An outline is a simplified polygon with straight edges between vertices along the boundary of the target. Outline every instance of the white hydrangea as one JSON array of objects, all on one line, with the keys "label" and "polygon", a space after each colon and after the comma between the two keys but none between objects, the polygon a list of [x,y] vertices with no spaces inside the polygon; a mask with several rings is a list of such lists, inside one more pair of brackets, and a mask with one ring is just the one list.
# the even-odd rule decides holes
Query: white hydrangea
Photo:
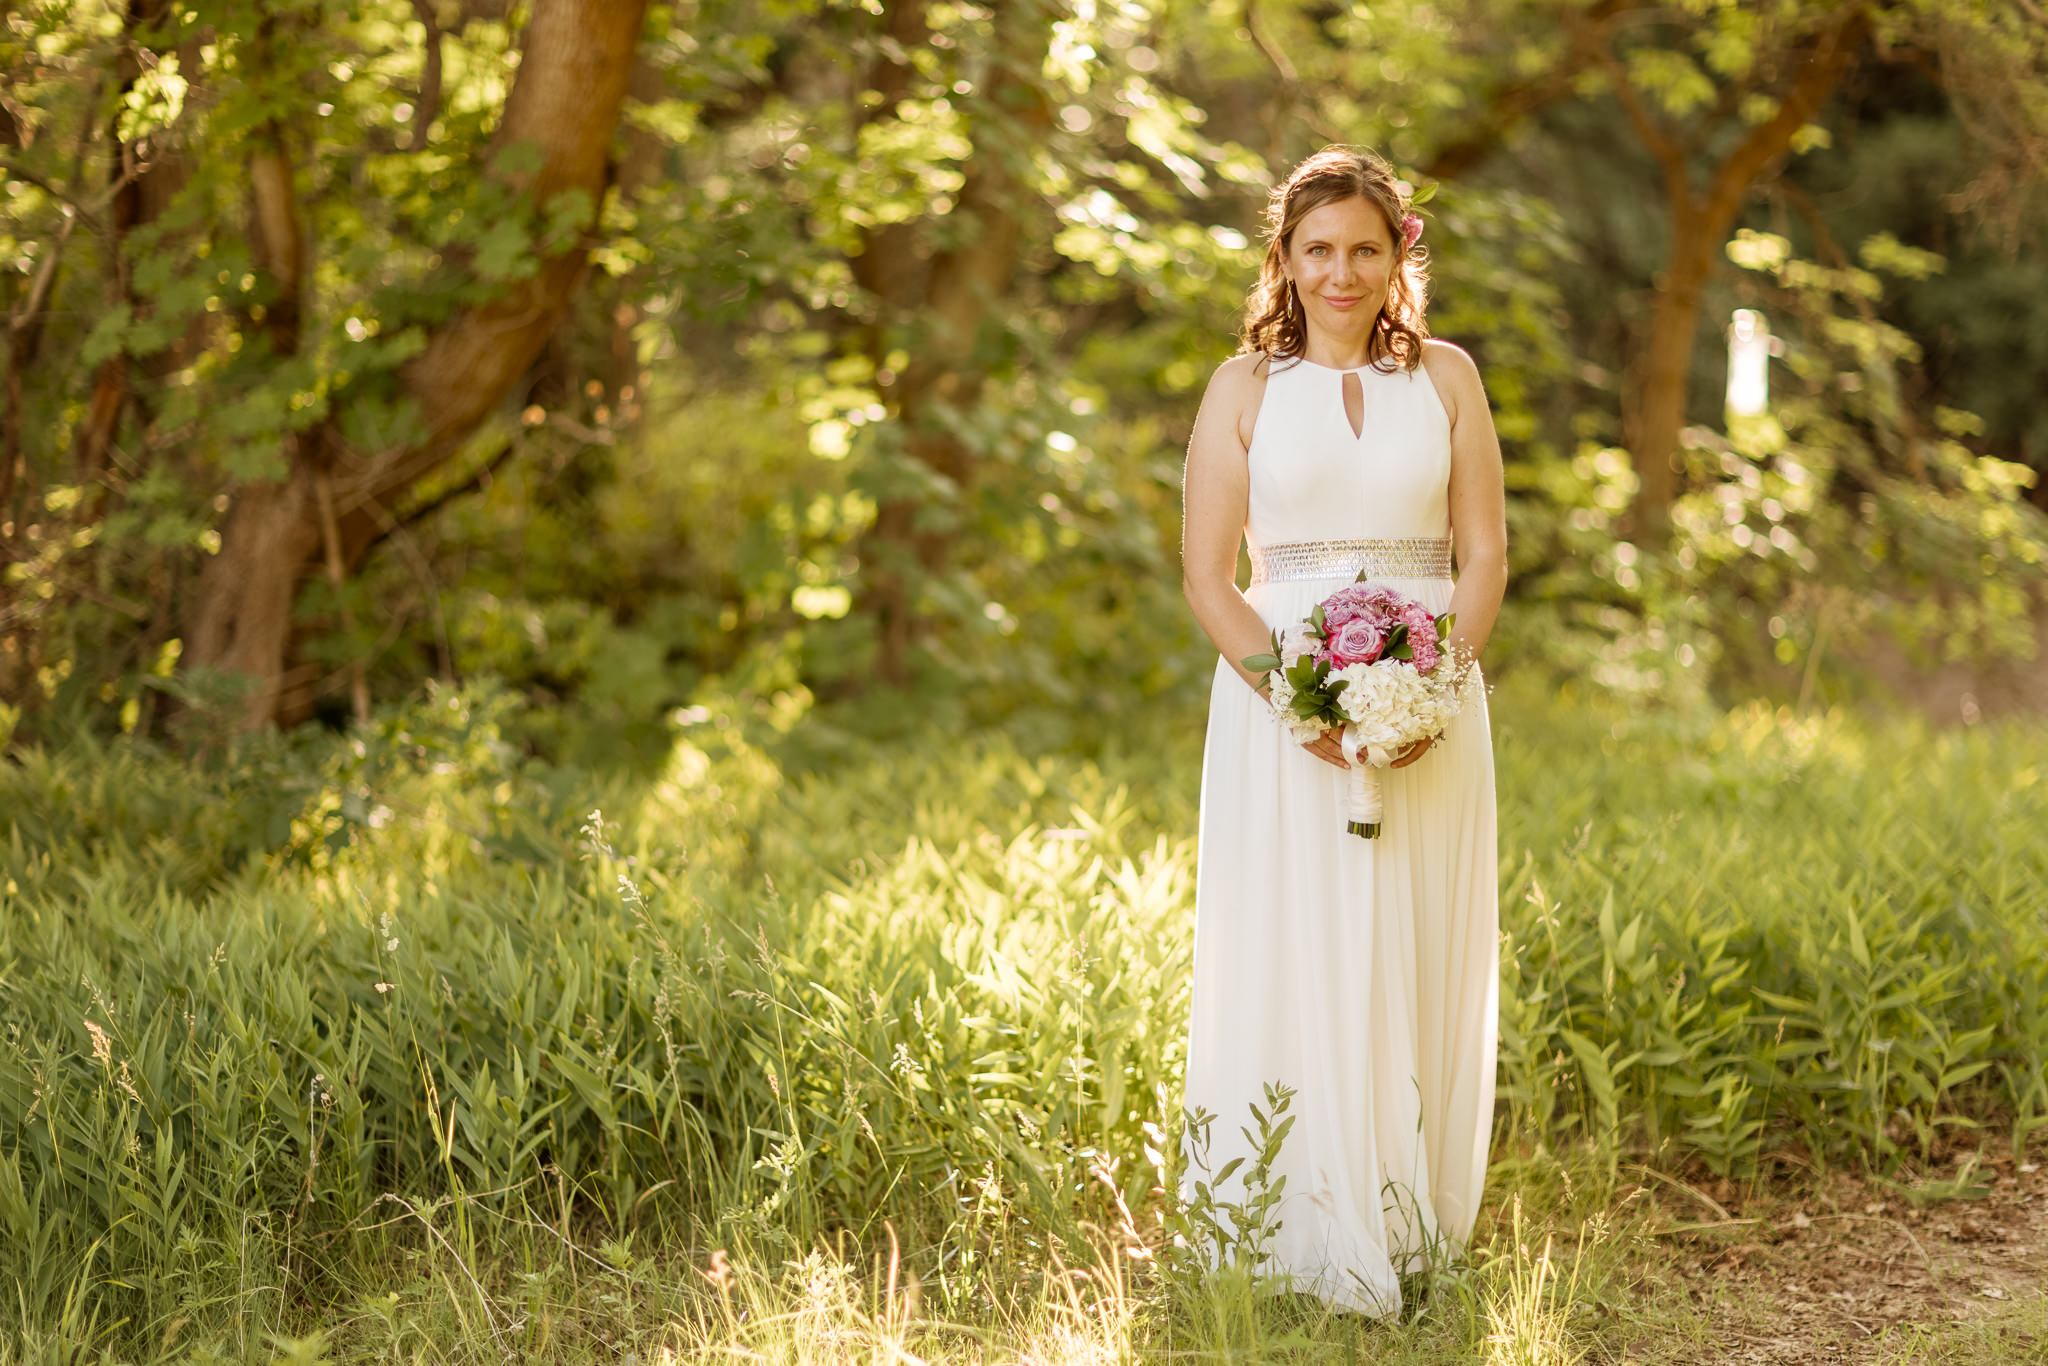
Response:
[{"label": "white hydrangea", "polygon": [[1397,749],[1442,732],[1463,703],[1462,684],[1467,668],[1453,657],[1445,661],[1433,674],[1425,677],[1404,661],[1385,661],[1371,665],[1355,665],[1335,672],[1331,677],[1344,679],[1348,685],[1337,701],[1363,744]]}]

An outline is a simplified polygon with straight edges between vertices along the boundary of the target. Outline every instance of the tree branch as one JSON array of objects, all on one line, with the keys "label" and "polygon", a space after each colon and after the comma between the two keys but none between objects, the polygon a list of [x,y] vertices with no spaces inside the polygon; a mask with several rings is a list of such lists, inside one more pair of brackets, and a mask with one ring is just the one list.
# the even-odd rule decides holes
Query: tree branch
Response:
[{"label": "tree branch", "polygon": [[437,115],[443,77],[442,35],[432,0],[412,0],[412,9],[425,29],[424,62],[419,92],[411,123],[411,133],[406,151],[417,152],[426,147],[429,126]]},{"label": "tree branch", "polygon": [[466,478],[400,515],[387,516],[376,536],[363,547],[364,553],[393,534],[404,531],[429,519],[454,500],[485,487],[516,453],[516,443],[508,440],[487,460]]},{"label": "tree branch", "polygon": [[92,209],[68,192],[33,170],[10,158],[0,158],[0,167],[7,175],[35,186],[67,206],[96,234],[103,234],[105,229]]},{"label": "tree branch", "polygon": [[[524,141],[539,145],[541,167],[523,187],[543,209],[563,194],[584,193],[590,202],[584,234],[494,301],[474,307],[437,332],[400,373],[405,388],[417,402],[428,436],[415,447],[386,453],[336,488],[338,511],[354,521],[369,500],[385,502],[446,459],[529,367],[552,331],[585,268],[587,244],[609,181],[611,141],[629,82],[646,0],[537,0],[521,46],[524,56],[489,153],[479,160],[488,166],[495,151]],[[360,544],[368,523],[359,523],[351,544]]]},{"label": "tree branch", "polygon": [[1645,104],[1619,60],[1608,50],[1602,50],[1597,63],[1607,72],[1617,100],[1645,147],[1664,169],[1668,183],[1672,188],[1675,203],[1682,202],[1688,191],[1687,159],[1684,147],[1656,118]]},{"label": "tree branch", "polygon": [[1326,142],[1340,142],[1345,139],[1319,115],[1313,102],[1302,103],[1295,99],[1300,86],[1298,72],[1285,50],[1266,30],[1258,14],[1258,0],[1243,0],[1242,15],[1244,28],[1274,71],[1279,83],[1266,107],[1265,120],[1268,137],[1268,160],[1277,164],[1282,159],[1284,146],[1282,119],[1289,106],[1294,106],[1294,113]]},{"label": "tree branch", "polygon": [[1647,0],[1598,0],[1586,10],[1569,18],[1570,43],[1558,64],[1534,77],[1504,84],[1487,93],[1482,111],[1467,131],[1437,150],[1422,170],[1429,179],[1455,179],[1490,154],[1523,118],[1572,94],[1575,78],[1598,63],[1606,49],[1614,20],[1646,7]]},{"label": "tree branch", "polygon": [[1709,223],[1719,223],[1723,232],[1759,177],[1788,150],[1793,136],[1810,121],[1841,80],[1870,24],[1867,13],[1860,5],[1843,15],[1805,55],[1803,67],[1781,100],[1777,113],[1769,120],[1755,127],[1739,146],[1715,169],[1703,198],[1702,211]]},{"label": "tree branch", "polygon": [[1298,83],[1298,73],[1284,51],[1271,41],[1265,33],[1257,15],[1258,0],[1244,0],[1242,7],[1244,27],[1274,70],[1285,89]]}]

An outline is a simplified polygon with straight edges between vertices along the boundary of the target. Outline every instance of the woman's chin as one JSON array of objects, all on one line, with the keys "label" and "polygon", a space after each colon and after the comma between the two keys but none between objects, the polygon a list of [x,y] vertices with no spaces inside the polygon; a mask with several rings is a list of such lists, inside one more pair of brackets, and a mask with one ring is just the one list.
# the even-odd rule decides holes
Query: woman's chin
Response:
[{"label": "woman's chin", "polygon": [[1310,319],[1321,331],[1334,340],[1342,341],[1360,339],[1370,336],[1378,314],[1365,314],[1356,309],[1342,311],[1331,308],[1320,310],[1320,316],[1310,314]]}]

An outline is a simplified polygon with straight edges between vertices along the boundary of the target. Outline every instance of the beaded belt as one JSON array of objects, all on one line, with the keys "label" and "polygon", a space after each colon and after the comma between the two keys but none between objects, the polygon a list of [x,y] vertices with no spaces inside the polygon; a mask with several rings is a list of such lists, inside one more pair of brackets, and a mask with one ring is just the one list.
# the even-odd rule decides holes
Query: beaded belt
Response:
[{"label": "beaded belt", "polygon": [[1290,542],[1249,549],[1252,571],[1251,583],[1355,576],[1362,570],[1368,577],[1445,578],[1452,577],[1452,539],[1448,538],[1376,538]]}]

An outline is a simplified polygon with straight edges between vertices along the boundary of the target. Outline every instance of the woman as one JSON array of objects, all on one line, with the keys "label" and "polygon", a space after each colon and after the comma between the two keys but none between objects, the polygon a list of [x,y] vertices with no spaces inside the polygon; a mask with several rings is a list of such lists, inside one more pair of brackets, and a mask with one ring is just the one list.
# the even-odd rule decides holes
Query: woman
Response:
[{"label": "woman", "polygon": [[[1347,834],[1340,798],[1348,776],[1337,730],[1303,746],[1289,740],[1241,660],[1267,651],[1271,628],[1293,622],[1360,571],[1456,618],[1450,642],[1475,660],[1488,638],[1506,587],[1504,501],[1500,453],[1478,371],[1462,349],[1427,337],[1421,229],[1386,162],[1373,154],[1331,147],[1304,161],[1271,196],[1266,260],[1243,327],[1244,350],[1215,371],[1196,418],[1185,475],[1184,591],[1220,658],[1213,684],[1201,795],[1193,1001],[1185,1107],[1212,1115],[1205,1152],[1190,1130],[1184,1194],[1206,1179],[1215,1203],[1244,1205],[1257,1150],[1246,1138],[1271,1082],[1290,1088],[1290,1126],[1267,1178],[1280,1192],[1260,1267],[1341,1308],[1388,1316],[1400,1309],[1399,1277],[1465,1245],[1480,1205],[1494,1092],[1498,960],[1494,780],[1484,685],[1474,687],[1441,741],[1415,744],[1383,772],[1384,820],[1376,840]],[[1240,535],[1248,538],[1254,573],[1248,591],[1234,585]],[[1246,1160],[1226,1181],[1213,1178],[1235,1156]]]}]

